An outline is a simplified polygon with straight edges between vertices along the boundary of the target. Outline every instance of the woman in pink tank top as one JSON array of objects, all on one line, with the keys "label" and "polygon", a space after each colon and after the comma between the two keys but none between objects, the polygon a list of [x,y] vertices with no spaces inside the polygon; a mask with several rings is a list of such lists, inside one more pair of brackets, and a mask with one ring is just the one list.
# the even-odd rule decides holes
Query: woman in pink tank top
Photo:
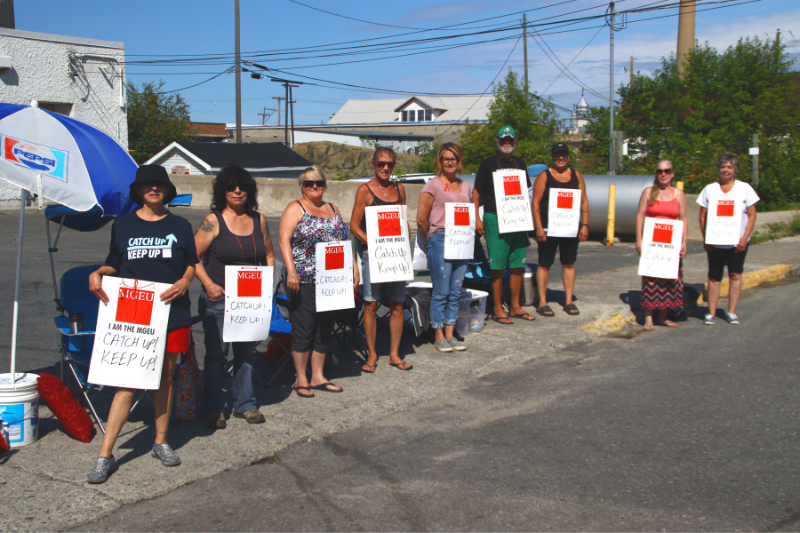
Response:
[{"label": "woman in pink tank top", "polygon": [[[642,252],[643,230],[645,217],[678,220],[683,221],[683,232],[680,253],[681,259],[686,254],[688,225],[686,213],[686,199],[683,191],[673,187],[674,167],[669,160],[660,160],[656,167],[656,175],[652,186],[645,188],[640,199],[637,221],[637,232],[636,249],[640,256]],[[645,314],[644,331],[654,331],[653,310],[659,310],[658,324],[670,327],[677,327],[678,323],[667,319],[667,310],[683,308],[683,274],[681,263],[677,279],[665,279],[642,276],[641,306]]]}]

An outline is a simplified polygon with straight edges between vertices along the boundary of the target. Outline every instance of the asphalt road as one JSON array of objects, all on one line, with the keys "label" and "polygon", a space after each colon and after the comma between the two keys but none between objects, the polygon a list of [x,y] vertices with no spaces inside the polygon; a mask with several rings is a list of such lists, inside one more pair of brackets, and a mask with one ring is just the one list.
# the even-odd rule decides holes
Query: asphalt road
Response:
[{"label": "asphalt road", "polygon": [[[47,372],[58,374],[59,353],[58,349],[59,337],[52,320],[57,315],[53,287],[43,213],[32,208],[27,210],[25,220],[17,365],[17,371]],[[0,302],[5,302],[0,307],[0,372],[7,372],[10,367],[10,353],[16,258],[16,249],[13,244],[18,232],[19,214],[15,211],[0,211],[0,243],[5,243],[0,259]],[[102,263],[107,255],[111,224],[94,232],[82,233],[67,229],[63,230],[58,242],[58,252],[54,254],[56,280],[69,269],[80,266]],[[637,264],[639,258],[632,243],[624,243],[607,248],[595,241],[582,244],[577,265],[579,287],[582,278],[591,274]],[[174,208],[174,213],[187,218],[196,229],[208,211],[199,209]],[[189,289],[194,313],[201,287],[196,278]],[[270,217],[268,221],[272,239],[277,246],[279,219]],[[552,268],[550,281],[558,285],[561,281],[560,268]],[[535,244],[528,249],[528,262],[538,262]],[[58,227],[50,224],[54,240]],[[632,280],[632,288],[637,287],[637,278]],[[196,335],[199,346],[203,337]],[[698,244],[691,244],[695,248],[702,247]]]},{"label": "asphalt road", "polygon": [[490,374],[457,391],[444,394],[371,425],[315,441],[296,443],[264,463],[206,478],[155,499],[130,505],[80,530],[113,531],[276,530],[291,531],[438,530],[669,531],[800,530],[800,496],[797,483],[800,400],[798,347],[800,332],[793,322],[800,284],[790,281],[746,292],[740,306],[741,326],[719,322],[711,328],[692,318],[676,331],[663,328],[645,335],[640,328],[545,355],[510,372]]}]

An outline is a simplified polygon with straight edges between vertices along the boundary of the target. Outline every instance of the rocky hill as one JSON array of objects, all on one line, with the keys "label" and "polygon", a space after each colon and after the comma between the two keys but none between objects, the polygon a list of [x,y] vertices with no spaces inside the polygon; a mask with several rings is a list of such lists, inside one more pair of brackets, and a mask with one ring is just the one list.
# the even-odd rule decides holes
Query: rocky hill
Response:
[{"label": "rocky hill", "polygon": [[[370,162],[375,150],[336,143],[328,142],[297,143],[293,148],[295,152],[309,160],[316,165],[320,167],[329,179],[347,179],[374,175]],[[394,173],[411,173],[415,164],[420,160],[419,156],[407,154],[397,154],[397,165]]]}]

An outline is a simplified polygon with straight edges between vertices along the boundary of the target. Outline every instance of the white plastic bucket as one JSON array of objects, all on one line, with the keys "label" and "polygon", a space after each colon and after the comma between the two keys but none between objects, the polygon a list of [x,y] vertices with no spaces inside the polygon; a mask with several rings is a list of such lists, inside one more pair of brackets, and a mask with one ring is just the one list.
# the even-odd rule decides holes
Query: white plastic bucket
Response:
[{"label": "white plastic bucket", "polygon": [[8,443],[11,448],[24,446],[35,442],[38,438],[38,413],[39,409],[38,375],[29,373],[16,373],[16,389],[10,373],[0,374],[0,417],[8,433]]}]

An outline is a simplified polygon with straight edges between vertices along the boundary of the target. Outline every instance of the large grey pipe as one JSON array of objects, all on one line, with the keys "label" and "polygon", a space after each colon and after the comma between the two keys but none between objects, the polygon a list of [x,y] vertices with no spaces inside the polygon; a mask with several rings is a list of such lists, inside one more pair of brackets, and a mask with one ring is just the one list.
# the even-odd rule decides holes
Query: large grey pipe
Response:
[{"label": "large grey pipe", "polygon": [[584,175],[590,207],[590,216],[589,221],[591,234],[605,234],[607,225],[609,185],[616,184],[615,235],[634,236],[636,231],[636,219],[639,203],[643,189],[653,184],[654,176],[624,175]]}]

